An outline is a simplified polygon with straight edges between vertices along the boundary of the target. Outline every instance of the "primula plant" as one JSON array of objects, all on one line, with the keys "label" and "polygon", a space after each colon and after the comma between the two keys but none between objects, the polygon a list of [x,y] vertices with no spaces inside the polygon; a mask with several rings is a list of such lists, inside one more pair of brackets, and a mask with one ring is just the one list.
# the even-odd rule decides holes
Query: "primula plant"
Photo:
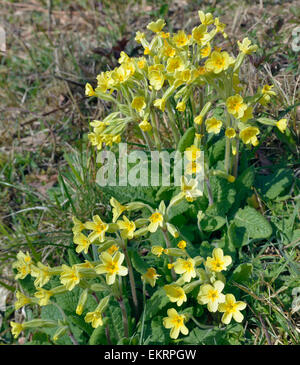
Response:
[{"label": "primula plant", "polygon": [[[236,57],[218,46],[219,38],[227,38],[224,25],[210,13],[199,12],[200,23],[190,34],[182,30],[172,34],[164,31],[166,24],[162,18],[146,26],[153,39],[148,40],[145,33],[137,31],[135,39],[144,51],[141,57],[132,58],[122,51],[119,61],[119,66],[110,71],[104,71],[97,76],[97,87],[86,84],[86,96],[104,100],[110,113],[102,119],[90,122],[89,142],[100,152],[104,150],[117,151],[119,142],[142,146],[149,156],[152,151],[177,151],[186,155],[189,163],[179,186],[148,187],[148,193],[136,195],[132,191],[132,199],[128,199],[127,187],[111,187],[105,214],[94,214],[91,206],[91,215],[85,219],[73,216],[73,245],[61,266],[51,267],[45,263],[35,261],[28,252],[19,252],[14,268],[21,287],[16,293],[15,309],[31,307],[29,319],[22,323],[10,322],[15,339],[23,332],[38,337],[44,332],[54,344],[164,344],[177,343],[200,344],[213,337],[212,343],[240,343],[238,338],[243,332],[244,316],[250,314],[242,284],[252,275],[252,265],[243,260],[242,247],[252,241],[268,238],[272,232],[271,225],[256,208],[253,192],[254,170],[247,162],[247,157],[261,142],[261,130],[273,127],[284,133],[287,127],[287,119],[272,119],[265,117],[264,109],[276,94],[272,85],[264,85],[252,94],[247,94],[247,88],[241,74],[241,66],[257,48],[247,37],[236,43]],[[197,186],[194,175],[201,170],[203,174],[203,189]],[[196,160],[197,153],[204,153],[204,164],[199,164]]]}]

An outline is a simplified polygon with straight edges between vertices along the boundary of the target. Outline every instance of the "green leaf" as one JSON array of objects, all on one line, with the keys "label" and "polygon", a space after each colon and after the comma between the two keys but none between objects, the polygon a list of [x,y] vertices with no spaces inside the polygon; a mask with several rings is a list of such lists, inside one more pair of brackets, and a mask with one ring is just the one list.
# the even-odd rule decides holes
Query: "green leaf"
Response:
[{"label": "green leaf", "polygon": [[147,302],[147,309],[145,319],[148,320],[155,316],[157,313],[169,303],[169,300],[163,288],[161,288],[157,290]]},{"label": "green leaf", "polygon": [[128,250],[128,252],[130,256],[132,265],[133,265],[134,269],[142,275],[145,274],[148,268],[148,265],[144,262],[146,261],[142,260],[138,253],[135,249],[131,249],[133,250]]},{"label": "green leaf", "polygon": [[181,138],[178,144],[177,150],[180,152],[184,152],[186,149],[187,148],[193,144],[195,135],[195,129],[196,128],[192,127],[186,130],[184,134]]},{"label": "green leaf", "polygon": [[226,223],[226,219],[222,217],[218,216],[210,216],[206,215],[200,222],[200,227],[201,225],[202,230],[209,232],[217,231],[219,229]]},{"label": "green leaf", "polygon": [[174,206],[171,207],[168,213],[169,222],[170,221],[175,217],[181,215],[189,210],[190,206],[188,202],[186,200],[182,200],[182,201]]},{"label": "green leaf", "polygon": [[258,180],[256,184],[260,193],[269,199],[273,200],[282,195],[286,194],[289,190],[293,182],[293,173],[290,169],[282,168],[277,171],[273,174],[265,176],[266,175],[258,175],[256,180]]},{"label": "green leaf", "polygon": [[244,227],[246,230],[250,238],[255,239],[262,239],[270,237],[272,233],[272,228],[269,222],[257,211],[251,207],[247,206],[243,209],[239,209],[235,216],[234,221],[236,227]]},{"label": "green leaf", "polygon": [[212,192],[213,204],[206,209],[206,214],[214,216],[223,216],[227,213],[234,202],[236,193],[235,189],[233,184],[222,178],[213,175],[210,179],[211,190]]},{"label": "green leaf", "polygon": [[250,278],[252,274],[253,269],[253,265],[249,263],[242,263],[244,264],[240,264],[234,271],[231,278],[232,280],[237,282],[238,283],[242,283],[247,282]]},{"label": "green leaf", "polygon": [[229,239],[231,244],[232,244],[237,248],[239,248],[246,244],[249,240],[248,239],[248,234],[245,227],[237,227],[234,222],[232,222],[229,227],[228,232],[228,237]]},{"label": "green leaf", "polygon": [[73,249],[69,249],[67,250],[68,254],[69,264],[71,266],[75,264],[81,263],[81,262],[78,256]]},{"label": "green leaf", "polygon": [[103,321],[103,325],[98,327],[94,329],[89,340],[89,345],[103,345],[107,344],[107,342],[105,330],[108,319],[104,317]]},{"label": "green leaf", "polygon": [[209,155],[209,164],[210,166],[214,166],[218,161],[224,159],[225,151],[225,138],[223,138],[219,140],[210,147],[208,151]]}]

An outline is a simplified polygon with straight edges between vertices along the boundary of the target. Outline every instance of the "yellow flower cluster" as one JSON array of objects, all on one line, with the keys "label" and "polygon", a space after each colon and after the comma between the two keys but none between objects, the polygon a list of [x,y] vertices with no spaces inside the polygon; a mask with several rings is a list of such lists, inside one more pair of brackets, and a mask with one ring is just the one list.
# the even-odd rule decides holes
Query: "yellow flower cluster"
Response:
[{"label": "yellow flower cluster", "polygon": [[[193,28],[190,34],[181,29],[174,34],[163,31],[166,24],[162,18],[148,24],[147,29],[153,33],[152,40],[148,41],[145,33],[137,31],[135,39],[144,50],[144,57],[130,57],[122,51],[119,60],[119,66],[110,71],[103,72],[97,76],[97,86],[94,90],[90,84],[86,84],[86,95],[99,98],[111,102],[116,106],[116,110],[110,114],[102,121],[94,121],[89,124],[93,127],[93,132],[89,134],[90,143],[100,149],[103,145],[110,146],[121,141],[121,134],[129,123],[137,124],[146,143],[150,146],[147,133],[155,146],[160,150],[162,141],[157,128],[157,120],[162,118],[162,111],[174,138],[174,146],[179,142],[181,128],[175,122],[175,112],[185,113],[189,101],[192,108],[194,123],[199,135],[205,136],[205,128],[207,133],[219,134],[224,127],[228,141],[226,149],[231,149],[233,155],[236,154],[237,139],[241,139],[244,144],[256,146],[259,142],[257,137],[260,131],[256,124],[263,123],[259,118],[255,119],[253,113],[256,107],[260,105],[266,106],[277,93],[272,90],[274,85],[265,85],[252,96],[246,95],[239,74],[241,65],[246,57],[256,51],[257,47],[247,38],[237,42],[239,53],[236,58],[213,44],[216,35],[220,33],[226,38],[225,25],[220,22],[219,18],[214,18],[212,14],[198,11],[200,24]],[[214,116],[214,108],[217,103],[225,105],[224,112],[225,117],[221,119]],[[287,122],[273,120],[271,125],[277,126],[283,134],[287,126]],[[172,106],[171,100],[176,102],[176,108]],[[228,162],[224,165],[228,170]],[[197,100],[199,93],[201,98]]]}]

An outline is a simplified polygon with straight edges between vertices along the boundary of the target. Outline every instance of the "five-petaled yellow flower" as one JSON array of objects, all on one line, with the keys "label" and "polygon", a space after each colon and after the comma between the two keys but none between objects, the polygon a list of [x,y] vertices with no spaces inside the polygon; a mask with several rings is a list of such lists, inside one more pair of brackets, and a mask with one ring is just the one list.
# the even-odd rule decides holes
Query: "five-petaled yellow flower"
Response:
[{"label": "five-petaled yellow flower", "polygon": [[226,104],[228,112],[234,116],[236,118],[242,118],[246,109],[247,109],[247,104],[244,103],[243,98],[239,95],[238,94],[230,97],[226,100]]},{"label": "five-petaled yellow flower", "polygon": [[276,125],[281,132],[284,133],[287,127],[287,119],[280,119],[280,120],[276,122]]},{"label": "five-petaled yellow flower", "polygon": [[156,269],[151,267],[147,269],[146,273],[141,276],[143,280],[149,284],[153,287],[155,286],[156,280],[162,275],[158,275],[156,271]]},{"label": "five-petaled yellow flower", "polygon": [[187,301],[187,298],[184,290],[179,286],[175,284],[170,284],[172,285],[165,285],[164,288],[165,292],[171,302],[176,302],[178,306],[180,306],[185,302]]},{"label": "five-petaled yellow flower", "polygon": [[73,290],[76,285],[79,284],[80,280],[80,274],[76,265],[74,265],[71,267],[68,266],[64,264],[62,266],[62,271],[60,275],[60,280],[63,285],[65,285],[66,289],[70,291]]},{"label": "five-petaled yellow flower", "polygon": [[18,337],[23,330],[24,328],[22,324],[21,323],[17,323],[12,321],[10,323],[11,328],[12,327],[11,331],[15,339]]},{"label": "five-petaled yellow flower", "polygon": [[157,231],[158,227],[163,227],[163,216],[162,214],[158,212],[154,212],[149,218],[150,223],[148,227],[149,232],[153,233]]},{"label": "five-petaled yellow flower", "polygon": [[195,266],[195,262],[192,258],[188,258],[187,260],[180,258],[179,258],[175,261],[174,266],[174,271],[178,274],[182,274],[182,277],[185,282],[190,282],[192,278],[195,278],[196,276]]},{"label": "five-petaled yellow flower", "polygon": [[122,276],[126,276],[128,273],[128,269],[124,266],[120,265],[123,263],[124,259],[124,254],[118,251],[112,257],[109,253],[105,252],[102,252],[100,256],[102,263],[96,266],[95,270],[97,274],[106,274],[106,281],[108,285],[112,285],[115,281],[116,277],[116,275]]},{"label": "five-petaled yellow flower", "polygon": [[145,98],[142,96],[138,96],[140,97],[134,97],[134,99],[133,99],[131,104],[132,108],[133,108],[138,111],[136,112],[141,112],[146,106]]},{"label": "five-petaled yellow flower", "polygon": [[246,303],[245,303],[241,301],[236,301],[234,295],[230,294],[226,294],[224,303],[220,303],[218,309],[219,312],[224,313],[221,320],[224,324],[229,324],[232,318],[233,317],[236,322],[242,322],[244,317],[242,313],[240,311],[246,308]]},{"label": "five-petaled yellow flower", "polygon": [[159,257],[160,257],[163,252],[164,252],[164,248],[160,246],[154,246],[151,248],[151,252],[155,255]]},{"label": "five-petaled yellow flower", "polygon": [[98,215],[94,215],[96,216],[93,216],[93,222],[86,222],[85,225],[86,228],[93,231],[94,232],[90,233],[88,237],[91,242],[93,242],[98,238],[100,242],[103,242],[105,237],[105,233],[109,227],[108,224],[104,223]]},{"label": "five-petaled yellow flower", "polygon": [[121,231],[121,234],[122,238],[127,239],[125,238],[131,239],[133,238],[134,232],[136,229],[135,223],[134,222],[129,220],[126,216],[123,216],[123,220],[118,220],[117,223],[118,226]]},{"label": "five-petaled yellow flower", "polygon": [[219,303],[221,303],[225,302],[225,295],[221,293],[224,287],[224,283],[220,280],[216,280],[212,285],[210,284],[205,284],[200,287],[200,290],[197,297],[199,304],[207,304],[207,307],[210,312],[217,312]]},{"label": "five-petaled yellow flower", "polygon": [[103,321],[101,311],[97,310],[96,311],[90,312],[87,313],[84,319],[86,323],[91,323],[92,327],[95,328],[96,328],[103,325]]},{"label": "five-petaled yellow flower", "polygon": [[258,140],[256,136],[259,134],[259,129],[256,127],[247,127],[240,132],[240,137],[245,144],[251,144],[254,146],[256,146],[258,144]]},{"label": "five-petaled yellow flower", "polygon": [[77,253],[79,253],[83,251],[86,255],[88,252],[88,250],[91,243],[90,239],[83,234],[81,233],[79,233],[75,235],[73,239],[74,243],[77,245],[76,250]]},{"label": "five-petaled yellow flower", "polygon": [[209,71],[218,74],[226,70],[234,63],[234,59],[226,52],[213,51],[210,56],[206,61],[205,64],[205,68]]},{"label": "five-petaled yellow flower", "polygon": [[17,291],[16,294],[17,301],[15,301],[14,306],[15,306],[15,310],[17,310],[28,304],[32,303],[32,302],[31,298],[28,297],[19,291]]},{"label": "five-petaled yellow flower", "polygon": [[227,270],[227,266],[231,265],[232,260],[231,256],[224,256],[223,251],[221,248],[214,248],[213,252],[212,253],[212,257],[208,257],[205,263],[205,266],[209,269],[214,272],[220,272],[224,270]]},{"label": "five-petaled yellow flower", "polygon": [[206,129],[208,133],[212,133],[217,134],[220,132],[222,125],[222,121],[217,119],[214,117],[207,119],[205,123],[206,125]]},{"label": "five-petaled yellow flower", "polygon": [[163,324],[165,328],[170,329],[171,329],[170,333],[170,337],[173,339],[177,339],[180,333],[184,334],[182,335],[187,335],[189,331],[188,330],[184,323],[187,319],[185,315],[180,315],[174,308],[170,308],[167,312],[168,317],[163,318]]}]

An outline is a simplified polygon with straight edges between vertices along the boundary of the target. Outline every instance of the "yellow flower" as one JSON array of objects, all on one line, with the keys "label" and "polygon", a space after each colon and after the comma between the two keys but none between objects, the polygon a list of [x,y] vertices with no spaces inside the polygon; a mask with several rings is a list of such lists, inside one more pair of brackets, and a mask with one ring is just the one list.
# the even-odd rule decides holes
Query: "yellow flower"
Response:
[{"label": "yellow flower", "polygon": [[143,120],[143,121],[139,123],[139,126],[142,131],[147,132],[151,131],[152,130],[152,126],[151,125],[147,120]]},{"label": "yellow flower", "polygon": [[123,51],[121,51],[120,56],[118,60],[118,61],[120,64],[130,61],[130,57]]},{"label": "yellow flower", "polygon": [[230,139],[234,138],[236,136],[236,132],[235,132],[234,128],[227,128],[225,132],[226,137],[228,137]]},{"label": "yellow flower", "polygon": [[156,268],[148,268],[146,273],[142,275],[142,280],[143,280],[148,283],[153,287],[155,286],[156,280],[162,275],[158,275],[155,269]]},{"label": "yellow flower", "polygon": [[205,263],[205,266],[209,269],[214,272],[220,272],[224,270],[227,270],[227,266],[231,265],[232,259],[230,256],[224,256],[223,251],[221,248],[214,248],[214,249],[212,253],[212,257],[208,257]]},{"label": "yellow flower", "polygon": [[74,224],[73,229],[72,227],[73,234],[75,234],[80,233],[83,229],[84,231],[85,227],[83,223],[74,216],[73,215],[72,220]]},{"label": "yellow flower", "polygon": [[188,300],[184,291],[180,286],[173,284],[170,285],[165,285],[164,288],[166,294],[171,302],[176,302],[178,306],[180,306],[185,302]]},{"label": "yellow flower", "polygon": [[50,273],[51,268],[48,266],[44,265],[40,262],[38,262],[37,265],[38,266],[32,265],[31,272],[31,276],[35,277],[34,285],[37,287],[42,287],[46,284],[48,283],[51,278],[51,271]]},{"label": "yellow flower", "polygon": [[19,251],[17,255],[17,261],[13,263],[12,267],[17,269],[18,272],[16,276],[15,277],[16,281],[18,279],[24,279],[27,275],[31,273],[31,270],[32,260],[28,252],[27,251],[25,255],[22,251]]},{"label": "yellow flower", "polygon": [[187,148],[186,148],[184,153],[187,160],[190,161],[195,161],[200,157],[201,151],[201,150],[194,145],[191,146]]},{"label": "yellow flower", "polygon": [[198,189],[197,188],[197,181],[194,179],[190,179],[189,182],[185,176],[182,176],[181,181],[181,191],[187,201],[191,202],[195,201],[193,200],[198,197],[203,195],[203,192]]},{"label": "yellow flower", "polygon": [[154,32],[155,33],[157,33],[161,31],[165,25],[166,24],[164,20],[163,19],[159,19],[155,22],[152,22],[147,25],[147,29],[148,29]]},{"label": "yellow flower", "polygon": [[73,239],[74,243],[77,245],[76,250],[77,253],[84,251],[85,254],[89,253],[88,252],[89,247],[91,243],[91,242],[88,237],[81,233],[79,233],[75,235]]},{"label": "yellow flower", "polygon": [[162,51],[161,51],[163,56],[168,58],[170,57],[174,57],[176,53],[176,50],[172,47],[170,45],[165,39],[164,41],[164,45],[162,49]]},{"label": "yellow flower", "polygon": [[198,44],[200,45],[204,45],[209,41],[210,37],[208,33],[207,32],[207,26],[202,24],[197,27],[194,28],[192,32],[192,36],[194,41]]},{"label": "yellow flower", "polygon": [[106,281],[108,285],[112,285],[115,281],[116,277],[116,275],[122,276],[126,276],[128,274],[128,270],[125,266],[121,266],[121,265],[124,260],[124,254],[118,251],[112,257],[109,253],[105,252],[102,252],[100,258],[102,262],[102,264],[100,264],[95,267],[95,271],[99,274],[106,274]]},{"label": "yellow flower", "polygon": [[[135,72],[134,63],[130,61],[131,62],[122,63],[121,66],[115,69],[112,72],[111,76],[115,85],[118,85],[123,83],[127,81],[134,73]],[[98,82],[99,84],[99,79]]]},{"label": "yellow flower", "polygon": [[38,290],[34,295],[37,299],[38,297],[38,303],[40,306],[44,306],[48,305],[50,298],[53,294],[54,293],[50,290],[47,290],[42,288],[38,288]]},{"label": "yellow flower", "polygon": [[160,90],[163,86],[165,79],[165,78],[162,72],[154,69],[150,71],[148,76],[150,84],[155,90]]},{"label": "yellow flower", "polygon": [[194,123],[198,125],[201,125],[203,121],[203,117],[200,115],[196,116],[194,119]]},{"label": "yellow flower", "polygon": [[159,99],[154,100],[154,101],[153,105],[159,109],[163,112],[164,112],[165,108],[166,100],[163,98]]},{"label": "yellow flower", "polygon": [[204,305],[207,304],[207,307],[210,312],[217,312],[219,303],[221,303],[225,302],[225,295],[221,293],[224,287],[224,283],[222,281],[218,280],[211,285],[212,284],[205,284],[200,287],[200,290],[198,294],[197,299],[199,303]]},{"label": "yellow flower", "polygon": [[179,57],[175,57],[173,58],[169,58],[167,62],[167,72],[172,73],[173,73],[177,70],[178,71],[180,71],[184,69],[184,64],[181,58]]},{"label": "yellow flower", "polygon": [[222,121],[220,120],[218,120],[214,117],[206,120],[205,125],[206,123],[206,129],[208,133],[212,133],[217,134],[220,132],[222,125]]},{"label": "yellow flower", "polygon": [[273,85],[264,85],[262,89],[262,94],[264,95],[275,96],[276,94],[273,90],[272,92],[272,88],[275,86]]},{"label": "yellow flower", "polygon": [[204,58],[209,57],[209,56],[211,52],[211,47],[209,43],[207,43],[205,47],[204,47],[200,50],[200,54],[201,58]]},{"label": "yellow flower", "polygon": [[244,103],[243,98],[239,95],[238,94],[227,98],[226,102],[226,106],[229,113],[231,114],[236,118],[242,118],[246,109],[247,109],[247,105]]},{"label": "yellow flower", "polygon": [[136,228],[135,224],[133,221],[129,221],[129,220],[125,215],[123,218],[123,222],[122,220],[118,220],[117,222],[118,226],[121,231],[121,235],[123,239],[127,239],[125,238],[132,239],[133,237],[133,235]]},{"label": "yellow flower", "polygon": [[15,306],[15,310],[17,310],[28,304],[32,303],[32,302],[31,298],[28,297],[19,291],[17,291],[16,294],[17,301],[15,301],[14,306]]},{"label": "yellow flower", "polygon": [[187,244],[186,241],[182,240],[177,244],[177,247],[181,249],[185,249]]},{"label": "yellow flower", "polygon": [[174,264],[172,263],[168,263],[168,266],[167,264],[168,269],[170,269],[171,270],[174,266]]},{"label": "yellow flower", "polygon": [[173,37],[173,41],[178,48],[185,47],[183,46],[187,45],[189,40],[184,30],[179,30]]},{"label": "yellow flower", "polygon": [[60,280],[63,285],[65,285],[66,289],[70,291],[80,282],[80,274],[76,265],[74,265],[71,267],[68,266],[64,264],[62,266],[62,271],[60,275]]},{"label": "yellow flower", "polygon": [[276,122],[276,125],[281,132],[284,133],[287,127],[287,119],[280,119],[280,120]]},{"label": "yellow flower", "polygon": [[182,277],[185,282],[190,282],[192,278],[195,278],[196,276],[195,266],[195,262],[192,258],[188,258],[187,260],[180,258],[179,258],[175,261],[174,266],[174,271],[178,274],[183,274]]},{"label": "yellow flower", "polygon": [[141,112],[146,106],[145,98],[142,96],[138,97],[134,97],[134,98],[131,104],[132,107],[139,112]]},{"label": "yellow flower", "polygon": [[141,41],[145,38],[145,34],[139,31],[137,31],[136,34],[135,40],[137,43],[141,43]]},{"label": "yellow flower", "polygon": [[186,106],[185,102],[181,101],[183,102],[179,102],[176,106],[176,109],[181,112],[184,112],[186,108]]},{"label": "yellow flower", "polygon": [[228,69],[230,65],[234,63],[234,59],[226,52],[213,51],[209,59],[206,60],[205,65],[206,69],[217,74]]},{"label": "yellow flower", "polygon": [[202,11],[198,11],[198,13],[200,20],[202,24],[207,26],[214,23],[213,15],[210,13],[206,13],[206,14]]},{"label": "yellow flower", "polygon": [[144,55],[149,55],[151,52],[149,48],[150,47],[146,47],[144,50]]},{"label": "yellow flower", "polygon": [[227,294],[225,297],[225,303],[223,303],[219,304],[218,311],[222,313],[224,313],[221,320],[224,324],[229,324],[232,318],[233,317],[236,322],[242,322],[244,317],[242,313],[240,311],[246,308],[246,303],[245,303],[241,301],[236,302],[235,296],[231,294]]},{"label": "yellow flower", "polygon": [[226,26],[226,25],[220,22],[219,19],[220,18],[215,18],[214,23],[214,24],[216,27],[216,32],[221,32],[224,38],[227,38],[227,34],[224,31],[224,30]]},{"label": "yellow flower", "polygon": [[188,163],[186,167],[185,174],[190,175],[197,174],[201,172],[202,170],[202,166],[201,164],[196,162],[197,161],[192,161]]},{"label": "yellow flower", "polygon": [[244,114],[242,118],[240,118],[241,121],[245,123],[250,119],[254,118],[253,117],[253,107],[249,106],[248,106],[246,110],[245,109]]},{"label": "yellow flower", "polygon": [[235,177],[232,175],[228,175],[227,180],[229,181],[227,182],[233,183],[235,181]]},{"label": "yellow flower", "polygon": [[119,247],[113,244],[113,245],[106,250],[106,252],[110,254],[111,255],[112,255],[117,251],[119,250]]},{"label": "yellow flower", "polygon": [[155,255],[159,257],[160,257],[163,252],[164,252],[164,248],[160,246],[154,246],[151,248],[151,252]]},{"label": "yellow flower", "polygon": [[177,339],[180,333],[180,331],[183,335],[187,335],[189,331],[187,327],[185,326],[184,321],[186,321],[186,317],[187,316],[178,314],[178,312],[173,308],[169,309],[168,309],[167,313],[168,317],[163,318],[163,324],[165,328],[170,329],[171,329],[170,333],[170,337],[173,339]]},{"label": "yellow flower", "polygon": [[101,74],[97,75],[97,86],[96,91],[98,90],[104,93],[110,88],[111,81],[112,82],[111,78],[111,74],[107,72],[101,72]]},{"label": "yellow flower", "polygon": [[148,227],[149,232],[153,233],[156,232],[159,226],[162,227],[163,227],[163,215],[157,211],[156,212],[152,214],[149,218],[150,223]]},{"label": "yellow flower", "polygon": [[249,55],[256,51],[258,47],[256,46],[258,45],[251,45],[251,42],[247,37],[243,39],[242,43],[238,41],[237,42],[239,49],[242,53]]},{"label": "yellow flower", "polygon": [[88,312],[84,318],[85,322],[90,323],[91,323],[92,327],[95,328],[96,328],[103,325],[103,321],[101,311],[97,310],[93,312]]},{"label": "yellow flower", "polygon": [[110,200],[110,204],[113,208],[112,210],[113,214],[113,218],[112,222],[115,223],[121,214],[127,209],[126,206],[122,205],[113,197]]},{"label": "yellow flower", "polygon": [[23,330],[24,328],[22,324],[11,321],[10,324],[11,328],[12,327],[11,331],[15,339],[18,337]]},{"label": "yellow flower", "polygon": [[256,127],[247,127],[240,132],[240,138],[242,139],[243,143],[247,144],[251,143],[255,147],[258,143],[257,137],[256,137],[259,133],[259,129]]},{"label": "yellow flower", "polygon": [[98,215],[94,215],[96,216],[93,216],[93,222],[86,222],[85,225],[86,228],[93,231],[94,232],[90,233],[88,237],[91,242],[93,242],[98,238],[100,242],[103,242],[105,237],[105,233],[109,227],[108,224],[104,223]]},{"label": "yellow flower", "polygon": [[138,59],[137,64],[138,68],[143,69],[146,67],[147,63],[146,59],[143,57],[142,57]]},{"label": "yellow flower", "polygon": [[87,83],[85,86],[85,95],[88,96],[94,96],[95,94],[95,92],[91,84]]}]

